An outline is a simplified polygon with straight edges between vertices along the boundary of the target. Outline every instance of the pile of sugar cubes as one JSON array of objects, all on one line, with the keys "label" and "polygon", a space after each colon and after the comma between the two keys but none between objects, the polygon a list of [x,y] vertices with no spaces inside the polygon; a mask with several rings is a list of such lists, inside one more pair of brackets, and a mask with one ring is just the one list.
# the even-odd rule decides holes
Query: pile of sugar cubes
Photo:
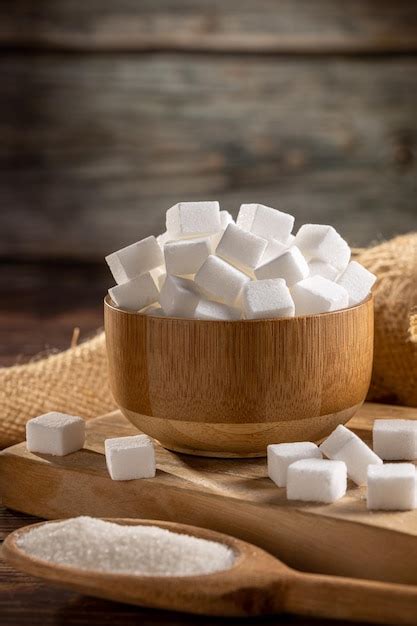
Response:
[{"label": "pile of sugar cubes", "polygon": [[236,223],[227,211],[221,211],[218,202],[203,202],[180,202],[166,211],[166,232],[156,238],[151,236],[107,256],[106,260],[117,284],[108,290],[112,301],[120,308],[154,315],[192,318],[210,320],[230,320],[300,316],[333,311],[356,305],[367,297],[377,277],[355,261],[350,261],[351,253],[349,246],[331,225],[305,224],[293,236],[294,216],[260,204],[241,204]]},{"label": "pile of sugar cubes", "polygon": [[278,487],[286,487],[287,499],[292,500],[331,503],[343,497],[347,490],[347,477],[358,485],[367,485],[367,509],[392,510],[408,510],[417,508],[417,476],[415,464],[401,462],[384,464],[382,460],[391,461],[412,461],[417,459],[417,421],[400,419],[376,419],[373,428],[373,451],[368,447],[358,436],[343,425],[339,425],[327,439],[319,446],[311,442],[302,442],[275,444],[269,445],[267,450],[268,464],[268,475]]}]

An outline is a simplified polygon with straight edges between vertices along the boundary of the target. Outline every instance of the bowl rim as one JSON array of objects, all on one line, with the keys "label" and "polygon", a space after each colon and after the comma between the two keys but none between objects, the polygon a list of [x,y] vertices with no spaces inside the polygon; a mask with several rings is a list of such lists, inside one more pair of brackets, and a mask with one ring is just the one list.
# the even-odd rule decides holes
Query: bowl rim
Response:
[{"label": "bowl rim", "polygon": [[282,321],[290,321],[306,319],[320,318],[339,315],[344,313],[361,307],[373,300],[373,291],[371,290],[367,297],[356,305],[333,311],[309,315],[288,317],[263,318],[232,320],[208,320],[185,317],[163,316],[154,315],[144,312],[127,310],[116,306],[108,293],[104,298],[104,306],[114,312],[137,317],[143,317],[160,320],[164,322],[172,321],[188,323],[203,324],[211,323],[218,324],[220,323],[233,325],[240,324],[252,324],[268,322],[274,322],[278,323]]}]

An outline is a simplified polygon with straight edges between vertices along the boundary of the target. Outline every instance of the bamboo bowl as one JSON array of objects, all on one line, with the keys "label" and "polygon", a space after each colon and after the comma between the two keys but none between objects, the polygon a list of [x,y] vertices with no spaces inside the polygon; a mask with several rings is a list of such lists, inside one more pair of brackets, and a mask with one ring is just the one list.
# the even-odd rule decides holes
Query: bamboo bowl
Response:
[{"label": "bamboo bowl", "polygon": [[370,383],[373,354],[373,301],[371,295],[363,303],[351,308],[324,314],[301,317],[264,320],[214,321],[156,317],[117,309],[107,296],[105,300],[105,328],[111,386],[114,397],[122,412],[138,429],[156,439],[166,448],[190,454],[220,457],[264,456],[267,444],[305,440],[316,441],[327,435],[340,423],[346,423],[363,403]]}]

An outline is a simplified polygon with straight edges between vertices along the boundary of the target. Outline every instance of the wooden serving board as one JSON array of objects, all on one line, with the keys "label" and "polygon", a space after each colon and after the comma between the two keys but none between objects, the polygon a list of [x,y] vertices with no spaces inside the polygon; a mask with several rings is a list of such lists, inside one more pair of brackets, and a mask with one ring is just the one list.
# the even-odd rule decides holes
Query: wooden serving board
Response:
[{"label": "wooden serving board", "polygon": [[[160,519],[188,523],[221,531],[249,541],[278,556],[289,565],[302,570],[405,583],[417,584],[417,511],[399,512],[367,512],[364,489],[350,484],[347,496],[332,505],[303,504],[286,501],[285,489],[278,489],[266,476],[266,459],[213,459],[176,454],[156,446],[157,474],[155,479],[113,482],[107,474],[104,455],[104,438],[137,434],[137,430],[117,411],[88,421],[86,444],[83,450],[65,457],[55,457],[29,453],[24,442],[0,452],[0,491],[4,504],[10,508],[49,519],[80,515]],[[369,443],[373,421],[376,417],[417,419],[417,409],[374,404],[366,404],[348,425]]]}]

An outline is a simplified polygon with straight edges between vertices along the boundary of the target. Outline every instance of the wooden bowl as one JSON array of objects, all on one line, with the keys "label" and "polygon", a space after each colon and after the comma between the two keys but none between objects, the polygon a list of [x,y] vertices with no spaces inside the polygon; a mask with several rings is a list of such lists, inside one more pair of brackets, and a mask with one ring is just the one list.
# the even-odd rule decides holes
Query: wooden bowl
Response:
[{"label": "wooden bowl", "polygon": [[329,434],[338,424],[347,422],[364,401],[370,383],[373,355],[373,301],[371,296],[358,306],[330,313],[301,317],[263,320],[213,321],[157,317],[121,310],[115,307],[109,298],[105,298],[105,329],[111,386],[114,397],[123,414],[142,431],[156,439],[166,448],[184,453],[221,457],[264,456],[267,444],[282,442],[318,440]]}]

